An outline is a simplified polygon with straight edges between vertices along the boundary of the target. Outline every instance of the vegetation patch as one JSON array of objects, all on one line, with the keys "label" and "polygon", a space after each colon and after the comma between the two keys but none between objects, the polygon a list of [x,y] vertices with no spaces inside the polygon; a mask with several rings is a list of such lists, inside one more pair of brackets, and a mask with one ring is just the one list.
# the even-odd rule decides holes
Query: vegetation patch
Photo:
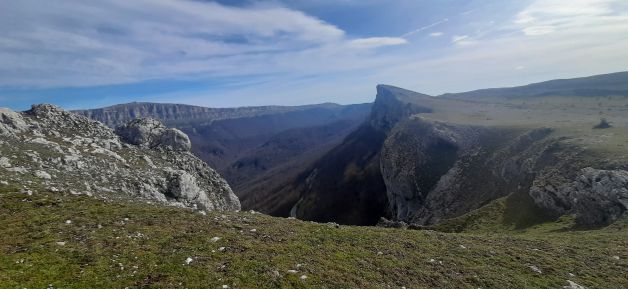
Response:
[{"label": "vegetation patch", "polygon": [[[89,197],[57,193],[19,193],[5,186],[0,194],[0,282],[4,288],[83,288],[220,288],[287,288],[562,288],[569,280],[590,288],[624,288],[628,285],[625,278],[628,267],[628,232],[625,220],[595,231],[556,230],[570,226],[559,222],[539,224],[522,232],[503,227],[493,233],[480,223],[469,227],[461,233],[447,233],[429,230],[418,231],[369,227],[338,226],[272,217],[252,212],[227,213],[213,212],[202,213],[192,210],[125,201],[104,201]],[[498,210],[506,205],[503,200],[485,208]]]}]

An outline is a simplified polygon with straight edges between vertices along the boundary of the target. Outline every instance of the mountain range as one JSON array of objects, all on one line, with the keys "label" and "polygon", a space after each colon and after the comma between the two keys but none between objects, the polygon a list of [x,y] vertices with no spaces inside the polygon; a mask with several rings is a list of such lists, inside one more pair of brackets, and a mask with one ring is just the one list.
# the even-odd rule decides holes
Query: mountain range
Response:
[{"label": "mountain range", "polygon": [[[558,193],[572,180],[597,178],[600,174],[616,178],[626,166],[624,154],[625,141],[627,72],[581,78],[550,81],[518,87],[482,90],[434,97],[387,85],[378,85],[375,103],[346,106],[327,104],[292,107],[252,107],[219,109],[170,104],[136,103],[76,112],[112,126],[119,125],[137,116],[153,117],[187,133],[192,141],[192,152],[222,173],[240,198],[245,209],[253,209],[276,216],[293,216],[301,219],[348,224],[373,225],[383,217],[425,226],[463,215],[497,199],[507,197],[511,206],[524,206],[530,210],[509,219],[519,227],[531,222],[540,222],[570,212],[581,211],[579,220],[586,225],[606,224],[618,218],[627,209],[621,196],[613,196],[603,208],[593,204],[574,203],[569,192]],[[615,126],[605,131],[592,129],[601,117],[614,121]],[[593,185],[588,182],[583,189],[587,195]],[[597,213],[589,212],[592,205]],[[621,182],[610,186],[623,186]]]},{"label": "mountain range", "polygon": [[293,107],[206,108],[174,104],[131,103],[101,109],[70,112],[46,103],[20,113],[0,107],[0,285],[9,288],[486,288],[625,288],[628,249],[628,98],[619,91],[628,81],[628,74],[622,73],[500,89],[435,97],[388,85],[378,85],[373,104],[343,105],[327,104]]}]

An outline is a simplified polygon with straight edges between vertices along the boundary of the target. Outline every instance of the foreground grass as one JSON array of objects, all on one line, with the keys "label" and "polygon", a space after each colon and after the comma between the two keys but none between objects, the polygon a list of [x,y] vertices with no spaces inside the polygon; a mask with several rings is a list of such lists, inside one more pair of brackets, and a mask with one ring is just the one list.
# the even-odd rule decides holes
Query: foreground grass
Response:
[{"label": "foreground grass", "polygon": [[[28,194],[11,192],[0,192],[0,288],[7,288],[86,288],[223,288],[224,284],[232,288],[539,288],[562,288],[570,280],[590,288],[628,288],[628,231],[622,224],[595,231],[554,232],[541,229],[524,233],[447,233],[366,227],[334,226],[266,216],[247,212],[235,213],[201,213],[189,210],[138,203],[104,201],[82,196],[42,193]],[[532,271],[531,266],[537,267],[542,273]],[[212,237],[220,237],[218,241],[212,243]]]}]

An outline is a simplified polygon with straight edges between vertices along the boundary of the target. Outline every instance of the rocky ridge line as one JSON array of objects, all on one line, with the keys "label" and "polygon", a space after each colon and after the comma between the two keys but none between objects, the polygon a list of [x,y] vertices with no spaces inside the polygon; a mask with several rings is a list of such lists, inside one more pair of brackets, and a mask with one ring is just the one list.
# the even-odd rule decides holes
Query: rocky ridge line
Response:
[{"label": "rocky ridge line", "polygon": [[190,142],[188,136],[178,130],[167,128],[157,121],[150,119],[138,119],[120,127],[115,131],[101,123],[63,110],[55,106],[43,104],[33,106],[31,110],[19,113],[4,108],[0,109],[0,182],[4,185],[20,186],[27,190],[63,191],[75,194],[95,195],[105,198],[138,198],[143,200],[207,210],[240,210],[240,203],[224,179],[205,163],[190,153]]}]

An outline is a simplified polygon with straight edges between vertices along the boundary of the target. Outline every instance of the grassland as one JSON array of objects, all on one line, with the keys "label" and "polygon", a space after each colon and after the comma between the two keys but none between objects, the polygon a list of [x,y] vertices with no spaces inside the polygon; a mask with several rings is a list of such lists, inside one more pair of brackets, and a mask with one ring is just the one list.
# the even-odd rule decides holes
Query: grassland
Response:
[{"label": "grassland", "polygon": [[521,231],[499,226],[499,220],[486,218],[495,212],[502,212],[506,205],[503,200],[485,208],[472,226],[464,226],[462,233],[447,233],[430,230],[407,230],[370,227],[339,226],[272,217],[252,212],[227,213],[209,212],[205,214],[190,210],[133,202],[108,201],[59,193],[20,193],[14,188],[4,186],[0,191],[0,288],[91,288],[215,288],[294,288],[562,288],[570,280],[590,288],[628,288],[628,233],[625,220],[600,230],[572,231],[568,220],[539,225]]},{"label": "grassland", "polygon": [[[483,126],[532,128],[547,127],[555,129],[554,136],[566,138],[566,142],[606,156],[611,156],[622,163],[628,161],[628,97],[622,96],[597,97],[561,96],[541,96],[525,98],[490,98],[456,99],[425,97],[417,97],[406,99],[418,104],[433,109],[433,113],[421,114],[423,118],[451,123]],[[593,129],[603,117],[612,123],[612,127],[607,129]]]}]

